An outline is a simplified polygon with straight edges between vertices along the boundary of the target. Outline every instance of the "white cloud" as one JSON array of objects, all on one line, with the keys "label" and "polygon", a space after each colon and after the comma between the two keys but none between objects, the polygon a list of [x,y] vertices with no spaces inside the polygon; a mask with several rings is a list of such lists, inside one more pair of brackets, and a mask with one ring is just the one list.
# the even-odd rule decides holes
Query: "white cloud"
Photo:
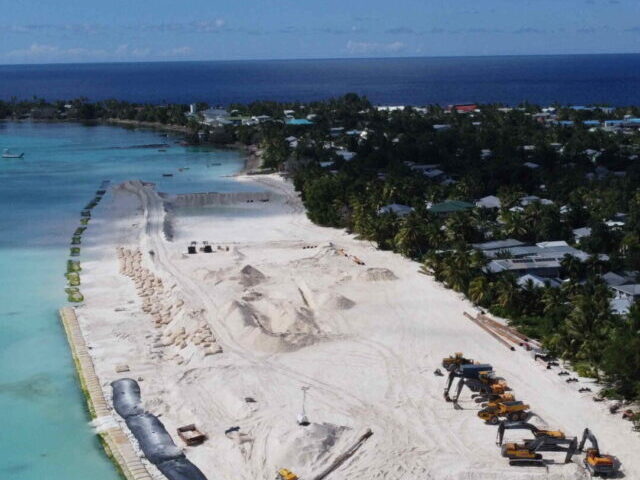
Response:
[{"label": "white cloud", "polygon": [[33,43],[29,48],[23,49],[19,49],[8,52],[5,56],[12,57],[18,57],[35,58],[43,56],[47,56],[56,55],[60,53],[59,47],[50,45]]},{"label": "white cloud", "polygon": [[184,47],[179,47],[171,48],[161,52],[161,56],[166,57],[185,57],[191,55],[193,52],[193,48],[186,46],[182,46]]},{"label": "white cloud", "polygon": [[52,62],[67,61],[71,62],[80,61],[111,61],[150,58],[154,56],[154,52],[150,48],[138,47],[133,48],[126,44],[120,45],[112,49],[95,49],[80,47],[64,48],[54,45],[34,43],[26,48],[13,50],[4,54],[5,57],[20,61],[29,62]]},{"label": "white cloud", "polygon": [[368,42],[357,42],[349,40],[346,46],[347,52],[351,54],[359,54],[363,55],[376,54],[387,54],[398,53],[406,49],[406,45],[402,42],[397,41],[388,43]]}]

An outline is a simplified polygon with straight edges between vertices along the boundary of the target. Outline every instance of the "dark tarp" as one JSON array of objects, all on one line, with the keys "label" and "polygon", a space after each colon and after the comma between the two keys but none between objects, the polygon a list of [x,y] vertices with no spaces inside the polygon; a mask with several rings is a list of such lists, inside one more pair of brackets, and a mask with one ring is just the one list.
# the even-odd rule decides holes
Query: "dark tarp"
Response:
[{"label": "dark tarp", "polygon": [[170,480],[207,480],[203,473],[193,464],[184,457],[166,461],[156,465],[159,470]]},{"label": "dark tarp", "polygon": [[115,381],[111,383],[112,388],[113,404],[115,409],[120,416],[125,419],[131,416],[144,413],[144,409],[141,404],[141,398],[139,384],[133,379],[124,378]]},{"label": "dark tarp", "polygon": [[125,419],[127,425],[137,440],[146,457],[155,464],[168,460],[177,458],[183,455],[181,449],[176,446],[160,420],[149,412],[144,414],[131,416]]}]

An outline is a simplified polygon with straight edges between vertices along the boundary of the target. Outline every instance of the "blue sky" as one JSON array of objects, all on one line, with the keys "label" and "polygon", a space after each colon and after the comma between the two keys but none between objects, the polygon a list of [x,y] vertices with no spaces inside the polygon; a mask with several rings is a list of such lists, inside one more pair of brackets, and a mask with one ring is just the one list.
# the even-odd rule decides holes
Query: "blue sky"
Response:
[{"label": "blue sky", "polygon": [[76,62],[298,58],[535,54],[579,53],[640,53],[640,0],[265,0],[39,0],[0,0],[0,64]]}]

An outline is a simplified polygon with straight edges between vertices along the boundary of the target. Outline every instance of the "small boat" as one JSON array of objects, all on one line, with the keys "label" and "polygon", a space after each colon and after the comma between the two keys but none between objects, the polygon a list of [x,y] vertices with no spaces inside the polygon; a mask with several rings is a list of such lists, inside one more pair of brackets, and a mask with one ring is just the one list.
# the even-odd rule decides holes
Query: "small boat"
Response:
[{"label": "small boat", "polygon": [[9,149],[4,149],[3,153],[2,154],[2,158],[7,159],[15,159],[22,158],[24,157],[24,153],[14,154],[9,151]]},{"label": "small boat", "polygon": [[165,177],[173,177],[173,174],[169,173],[163,173],[162,176]]}]

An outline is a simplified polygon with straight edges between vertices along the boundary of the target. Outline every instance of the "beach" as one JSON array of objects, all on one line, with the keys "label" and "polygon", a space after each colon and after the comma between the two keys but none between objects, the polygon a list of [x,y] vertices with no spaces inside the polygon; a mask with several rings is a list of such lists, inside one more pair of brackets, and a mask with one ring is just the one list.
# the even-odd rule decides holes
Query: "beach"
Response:
[{"label": "beach", "polygon": [[[175,441],[208,478],[271,479],[279,468],[288,468],[306,480],[316,477],[370,429],[374,434],[329,478],[370,479],[588,479],[579,454],[570,464],[563,464],[564,453],[545,452],[546,467],[511,467],[495,445],[496,428],[483,423],[476,414],[480,408],[463,389],[459,410],[442,398],[445,378],[432,374],[444,358],[457,351],[493,367],[536,414],[531,422],[579,437],[587,426],[597,435],[602,452],[616,454],[627,478],[640,478],[639,439],[629,423],[608,413],[608,403],[591,401],[597,388],[588,378],[571,385],[523,349],[510,350],[465,317],[464,312],[476,313],[473,304],[421,273],[419,264],[340,231],[311,224],[291,183],[277,175],[237,176],[238,193],[162,196],[153,185],[135,181],[114,185],[94,212],[92,226],[83,239],[83,304],[75,310],[107,403],[111,397],[111,381],[131,377],[139,382],[145,409],[159,417]],[[204,444],[187,448],[176,435],[176,428],[193,423],[209,437]],[[186,253],[191,241],[210,243],[213,253]],[[304,410],[311,425],[301,427],[295,420],[302,410],[303,387],[307,389]],[[528,432],[507,432],[508,441],[520,441]],[[590,386],[594,393],[578,393],[583,386]],[[111,416],[126,429],[122,420],[113,410]]]}]

